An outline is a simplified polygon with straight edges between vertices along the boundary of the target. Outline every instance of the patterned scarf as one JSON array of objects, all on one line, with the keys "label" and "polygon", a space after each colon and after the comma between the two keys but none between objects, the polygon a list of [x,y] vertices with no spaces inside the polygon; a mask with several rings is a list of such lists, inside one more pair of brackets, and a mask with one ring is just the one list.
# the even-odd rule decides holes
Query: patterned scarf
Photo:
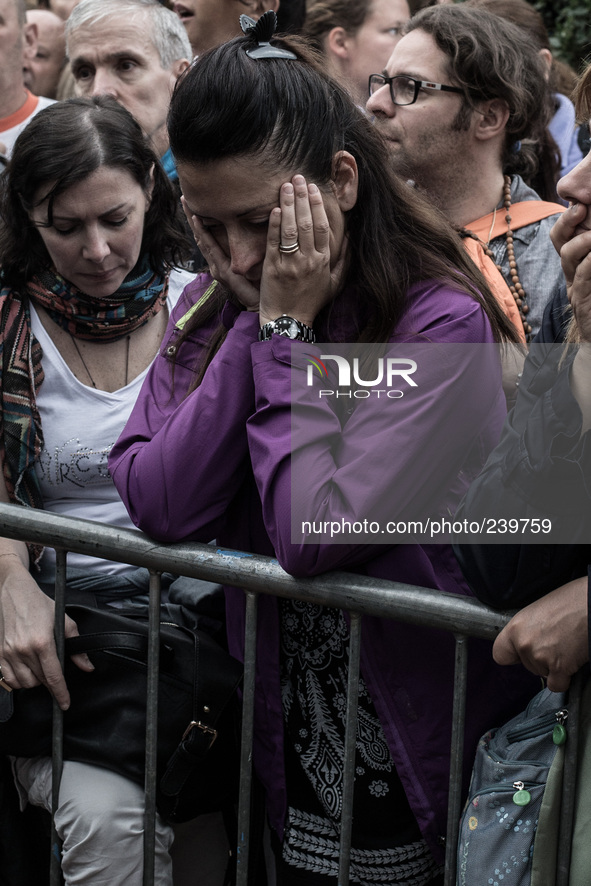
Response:
[{"label": "patterned scarf", "polygon": [[[112,341],[124,337],[145,323],[166,304],[169,274],[153,274],[146,261],[130,273],[116,293],[107,299],[91,300],[51,269],[38,275],[27,286],[24,296],[6,286],[0,287],[0,366],[1,374],[0,409],[0,458],[10,501],[42,509],[43,504],[34,465],[43,447],[43,437],[36,397],[44,378],[41,347],[31,333],[29,298],[45,308],[53,320],[75,337]],[[39,548],[31,551],[35,559]]]},{"label": "patterned scarf", "polygon": [[168,275],[154,274],[146,258],[135,267],[112,296],[96,299],[87,296],[52,269],[44,271],[32,279],[26,286],[26,292],[30,299],[44,308],[52,320],[76,338],[91,340],[114,341],[123,338],[144,324],[165,305],[167,296]]}]

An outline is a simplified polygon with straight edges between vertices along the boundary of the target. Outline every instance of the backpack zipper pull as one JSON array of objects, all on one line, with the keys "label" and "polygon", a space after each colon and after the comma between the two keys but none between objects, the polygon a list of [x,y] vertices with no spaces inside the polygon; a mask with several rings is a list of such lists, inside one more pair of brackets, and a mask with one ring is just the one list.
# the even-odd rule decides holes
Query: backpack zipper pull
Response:
[{"label": "backpack zipper pull", "polygon": [[525,806],[529,804],[531,800],[531,794],[525,787],[524,782],[520,781],[517,781],[512,784],[516,791],[512,798],[515,805],[521,806]]},{"label": "backpack zipper pull", "polygon": [[559,746],[565,743],[567,739],[567,733],[565,724],[568,717],[568,711],[565,709],[561,709],[556,714],[557,723],[554,727],[552,735],[552,740],[555,745]]}]

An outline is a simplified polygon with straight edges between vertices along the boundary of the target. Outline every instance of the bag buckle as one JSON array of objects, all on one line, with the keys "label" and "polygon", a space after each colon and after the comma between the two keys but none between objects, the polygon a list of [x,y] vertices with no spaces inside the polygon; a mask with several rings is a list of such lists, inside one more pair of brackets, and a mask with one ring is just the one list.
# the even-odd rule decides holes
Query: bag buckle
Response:
[{"label": "bag buckle", "polygon": [[199,729],[205,735],[212,736],[206,750],[209,750],[219,735],[216,729],[206,725],[200,721],[191,721],[185,731],[182,737],[182,742],[190,735],[191,731],[195,728]]}]

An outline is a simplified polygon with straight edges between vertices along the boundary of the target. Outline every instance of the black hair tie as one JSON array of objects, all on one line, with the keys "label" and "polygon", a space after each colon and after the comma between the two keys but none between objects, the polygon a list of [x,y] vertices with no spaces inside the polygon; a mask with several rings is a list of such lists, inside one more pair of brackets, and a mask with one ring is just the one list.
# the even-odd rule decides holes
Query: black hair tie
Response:
[{"label": "black hair tie", "polygon": [[252,37],[257,42],[257,46],[246,50],[246,54],[252,59],[275,58],[297,60],[297,56],[291,51],[270,45],[270,41],[277,29],[277,16],[273,10],[268,10],[257,21],[244,14],[240,14],[240,25],[244,34]]}]

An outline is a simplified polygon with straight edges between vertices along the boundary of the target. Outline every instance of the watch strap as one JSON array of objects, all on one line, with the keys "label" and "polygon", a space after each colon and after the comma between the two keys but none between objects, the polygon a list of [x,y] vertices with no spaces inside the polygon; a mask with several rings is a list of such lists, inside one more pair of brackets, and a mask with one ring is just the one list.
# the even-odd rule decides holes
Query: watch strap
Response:
[{"label": "watch strap", "polygon": [[289,315],[283,314],[277,319],[262,326],[259,331],[259,341],[269,341],[274,334],[280,335],[288,338],[291,340],[297,340],[309,343],[314,343],[316,339],[313,328],[302,323]]}]

